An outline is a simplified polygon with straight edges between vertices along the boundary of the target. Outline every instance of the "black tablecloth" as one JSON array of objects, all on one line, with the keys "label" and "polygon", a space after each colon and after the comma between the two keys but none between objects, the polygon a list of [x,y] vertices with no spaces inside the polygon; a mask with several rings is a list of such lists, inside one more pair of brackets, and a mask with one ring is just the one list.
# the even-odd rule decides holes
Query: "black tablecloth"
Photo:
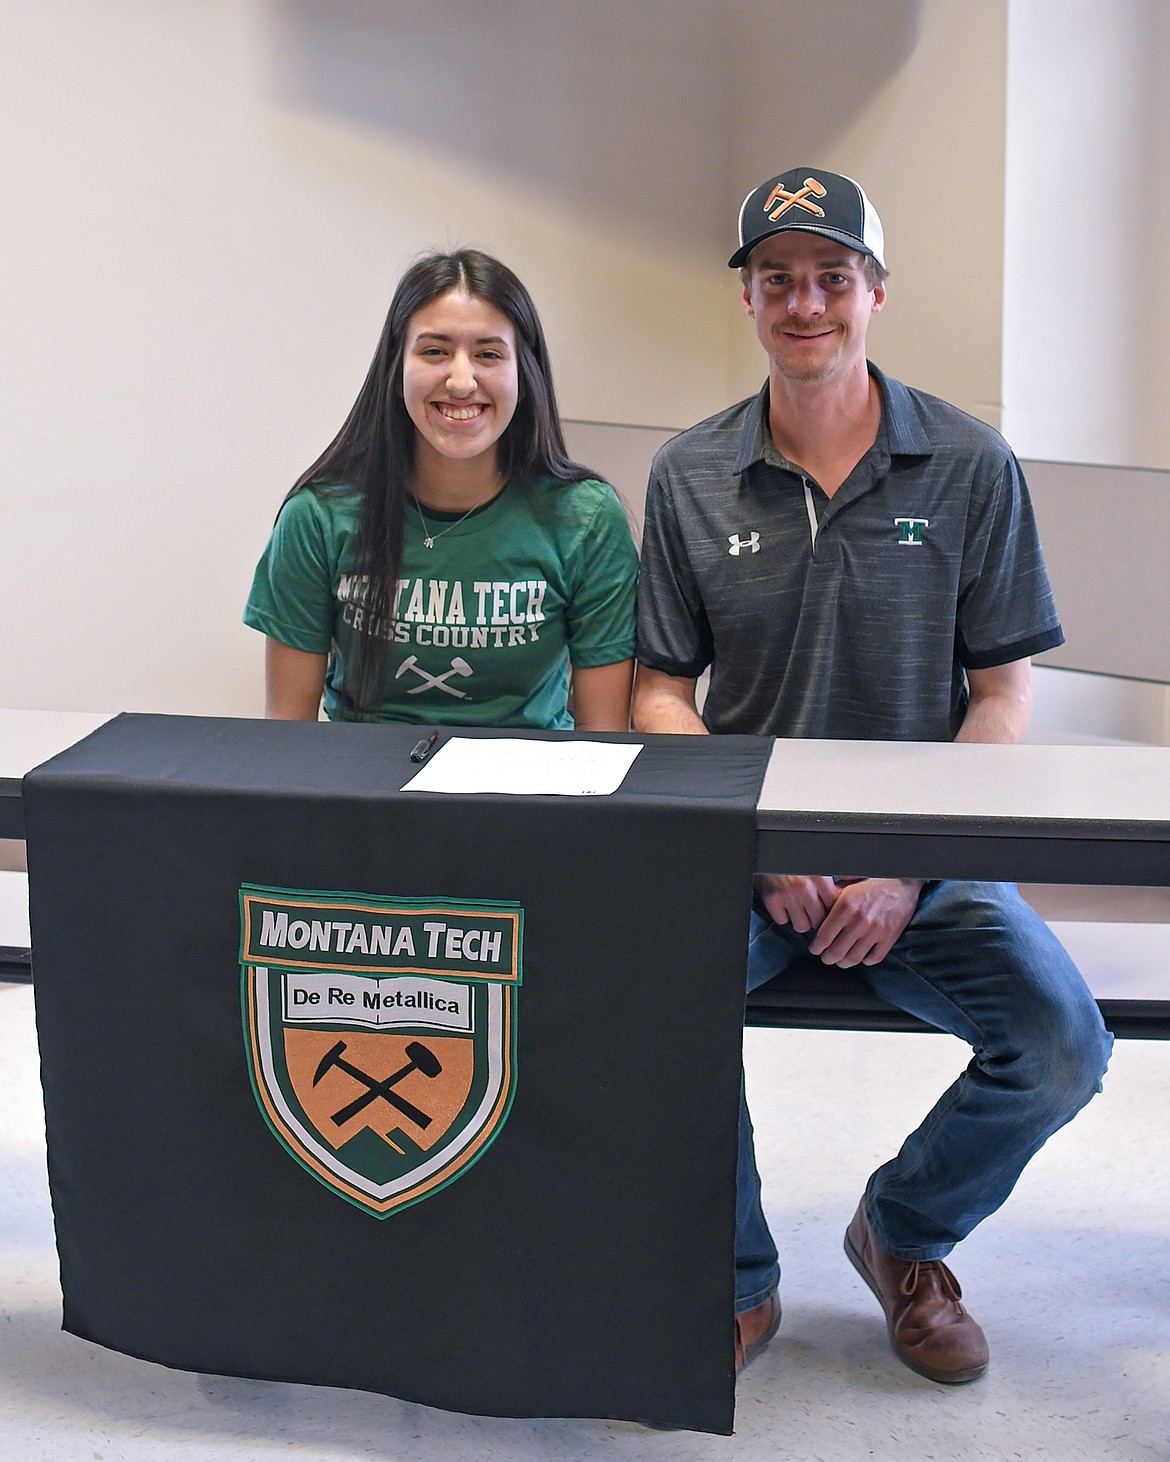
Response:
[{"label": "black tablecloth", "polygon": [[67,1330],[134,1355],[198,1371],[363,1388],[453,1409],[491,1414],[610,1416],[729,1432],[733,1415],[733,1228],[743,969],[758,794],[770,742],[753,738],[650,738],[614,797],[455,796],[401,793],[418,728],[123,716],[25,778],[31,918],[52,1189]]}]

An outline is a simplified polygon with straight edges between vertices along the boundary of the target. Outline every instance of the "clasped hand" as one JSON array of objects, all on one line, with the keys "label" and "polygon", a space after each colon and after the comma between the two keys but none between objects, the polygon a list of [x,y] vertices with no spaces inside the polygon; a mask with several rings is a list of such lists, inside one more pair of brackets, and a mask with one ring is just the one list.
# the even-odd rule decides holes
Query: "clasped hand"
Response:
[{"label": "clasped hand", "polygon": [[778,924],[788,924],[798,933],[816,932],[808,951],[825,963],[846,968],[860,964],[875,965],[885,958],[914,915],[922,885],[920,880],[869,878],[838,884],[832,878],[788,875],[759,875],[755,886],[770,916]]}]

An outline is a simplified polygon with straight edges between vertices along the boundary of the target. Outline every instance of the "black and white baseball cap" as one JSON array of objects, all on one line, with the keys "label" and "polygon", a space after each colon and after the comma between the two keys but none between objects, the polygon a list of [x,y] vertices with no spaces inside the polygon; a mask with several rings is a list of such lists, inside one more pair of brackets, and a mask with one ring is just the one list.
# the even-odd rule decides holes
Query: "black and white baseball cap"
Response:
[{"label": "black and white baseball cap", "polygon": [[824,236],[874,258],[884,270],[884,236],[880,219],[859,183],[845,176],[812,167],[796,167],[768,180],[747,195],[739,212],[739,247],[729,261],[729,267],[740,268],[758,243],[782,231],[795,230]]}]

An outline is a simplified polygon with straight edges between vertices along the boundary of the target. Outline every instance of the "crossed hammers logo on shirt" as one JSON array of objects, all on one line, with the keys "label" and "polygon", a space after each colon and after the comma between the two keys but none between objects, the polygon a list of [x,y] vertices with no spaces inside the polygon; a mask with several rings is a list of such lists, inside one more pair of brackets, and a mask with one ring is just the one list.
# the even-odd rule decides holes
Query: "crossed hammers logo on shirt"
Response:
[{"label": "crossed hammers logo on shirt", "polygon": [[462,690],[446,684],[453,676],[466,677],[473,675],[472,667],[460,655],[453,658],[450,669],[438,675],[432,675],[418,664],[416,655],[409,655],[401,664],[395,674],[395,680],[399,679],[408,670],[413,670],[420,678],[420,683],[407,690],[407,695],[417,695],[431,689],[437,689],[454,698],[463,699],[469,698],[468,694]]}]

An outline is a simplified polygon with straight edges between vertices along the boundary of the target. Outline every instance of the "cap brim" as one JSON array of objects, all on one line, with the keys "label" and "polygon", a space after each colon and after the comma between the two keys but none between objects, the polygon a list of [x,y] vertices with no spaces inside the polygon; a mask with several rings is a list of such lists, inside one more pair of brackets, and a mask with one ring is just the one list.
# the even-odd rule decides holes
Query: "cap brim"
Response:
[{"label": "cap brim", "polygon": [[759,245],[778,234],[786,232],[805,232],[828,238],[841,244],[860,254],[872,257],[884,268],[884,261],[854,235],[834,228],[802,224],[782,224],[775,228],[759,235],[736,251],[728,261],[728,268],[740,268],[745,264],[749,256]]}]

